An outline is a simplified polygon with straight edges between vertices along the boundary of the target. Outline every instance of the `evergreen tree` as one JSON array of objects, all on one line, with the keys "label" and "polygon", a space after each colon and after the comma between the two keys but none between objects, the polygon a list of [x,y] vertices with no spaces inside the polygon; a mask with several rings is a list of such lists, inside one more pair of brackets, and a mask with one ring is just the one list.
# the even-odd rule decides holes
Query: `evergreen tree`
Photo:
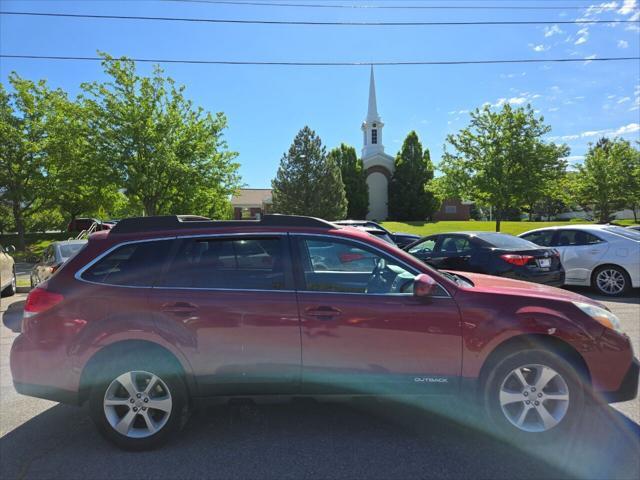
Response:
[{"label": "evergreen tree", "polygon": [[347,203],[344,185],[339,167],[334,158],[327,155],[320,138],[306,125],[296,136],[288,152],[283,155],[276,177],[272,182],[273,194],[273,209],[275,213],[313,216],[330,220],[341,219],[345,217],[347,210]]},{"label": "evergreen tree", "polygon": [[397,155],[395,161],[395,172],[391,180],[389,188],[389,215],[392,220],[421,220],[430,219],[438,208],[438,202],[432,190],[427,187],[434,176],[434,167],[431,161],[428,149],[423,152],[423,148],[415,131],[411,131],[407,136],[400,151]]},{"label": "evergreen tree", "polygon": [[342,179],[344,183],[347,202],[347,218],[354,219],[365,219],[368,212],[368,186],[366,182],[366,178],[361,159],[357,159],[356,150],[352,147],[343,143],[329,152],[329,157],[333,159],[339,167],[341,171]]}]

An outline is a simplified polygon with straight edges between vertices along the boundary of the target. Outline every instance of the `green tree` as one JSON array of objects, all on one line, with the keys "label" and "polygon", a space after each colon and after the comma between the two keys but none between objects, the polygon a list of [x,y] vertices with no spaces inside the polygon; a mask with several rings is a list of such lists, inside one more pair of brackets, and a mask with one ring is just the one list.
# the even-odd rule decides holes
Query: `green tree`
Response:
[{"label": "green tree", "polygon": [[60,93],[49,90],[44,81],[34,82],[22,78],[13,72],[8,79],[14,91],[9,94],[0,83],[0,202],[11,211],[13,218],[13,225],[18,234],[18,250],[24,250],[26,226],[29,218],[42,202],[47,187],[46,182],[47,159],[43,149],[48,135],[45,126],[52,109],[51,97]]},{"label": "green tree", "polygon": [[416,131],[411,131],[404,141],[402,147],[395,160],[395,170],[389,186],[389,217],[395,220],[421,220],[430,219],[438,208],[439,203],[433,191],[428,186],[434,176],[434,167],[431,161],[428,149],[423,150]]},{"label": "green tree", "polygon": [[626,207],[633,207],[640,188],[640,178],[638,174],[640,159],[640,152],[636,149],[626,140],[602,138],[595,145],[591,145],[583,164],[578,166],[578,174],[576,178],[578,198],[583,205],[591,205],[595,211],[599,221],[608,222],[616,209]]},{"label": "green tree", "polygon": [[102,64],[109,81],[81,85],[86,94],[84,103],[92,119],[90,143],[94,146],[95,161],[110,165],[126,195],[135,203],[141,204],[146,215],[185,213],[212,215],[224,210],[230,196],[239,184],[238,165],[234,160],[238,154],[228,151],[222,133],[228,124],[223,113],[213,115],[196,107],[184,97],[184,86],[179,86],[156,65],[150,77],[138,76],[134,62],[125,58],[115,59],[105,54]]},{"label": "green tree", "polygon": [[343,143],[329,152],[328,156],[339,166],[345,187],[345,192],[348,205],[347,208],[347,218],[356,219],[365,219],[368,213],[368,186],[366,182],[366,178],[361,159],[358,159],[354,148]]},{"label": "green tree", "polygon": [[344,185],[339,167],[333,157],[327,155],[320,138],[306,125],[298,133],[288,151],[282,157],[276,177],[272,182],[273,194],[273,211],[282,214],[305,215],[323,218],[330,220],[343,219],[347,212],[347,202]]},{"label": "green tree", "polygon": [[495,217],[496,231],[500,231],[501,221],[509,211],[529,205],[536,196],[541,197],[541,188],[537,185],[532,185],[532,178],[549,178],[553,172],[562,170],[562,158],[569,152],[566,147],[545,143],[542,137],[551,131],[550,127],[544,123],[544,117],[536,117],[530,104],[523,108],[512,108],[508,103],[499,111],[494,111],[488,105],[471,113],[470,125],[454,135],[448,135],[442,162],[440,168],[451,182],[456,185],[458,192],[464,192],[479,203],[492,206]]}]

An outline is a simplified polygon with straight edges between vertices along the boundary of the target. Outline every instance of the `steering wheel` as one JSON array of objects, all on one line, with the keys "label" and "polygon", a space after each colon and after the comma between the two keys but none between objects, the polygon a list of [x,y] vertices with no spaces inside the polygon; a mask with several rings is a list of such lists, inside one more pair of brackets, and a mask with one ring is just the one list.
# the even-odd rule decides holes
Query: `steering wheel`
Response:
[{"label": "steering wheel", "polygon": [[386,260],[383,258],[379,258],[368,282],[367,287],[364,293],[384,293],[386,285],[386,282],[383,276],[383,272],[385,271],[386,267]]}]

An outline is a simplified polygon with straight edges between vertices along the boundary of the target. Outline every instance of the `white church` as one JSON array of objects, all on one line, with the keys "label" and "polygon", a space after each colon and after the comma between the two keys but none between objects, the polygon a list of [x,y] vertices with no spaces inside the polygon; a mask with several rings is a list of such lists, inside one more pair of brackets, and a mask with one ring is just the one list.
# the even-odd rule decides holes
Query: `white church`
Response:
[{"label": "white church", "polygon": [[385,220],[388,215],[388,186],[394,171],[394,158],[384,152],[382,131],[384,124],[377,110],[377,106],[374,74],[372,65],[370,77],[368,108],[366,119],[362,124],[363,138],[362,159],[369,191],[369,208],[368,219]]}]

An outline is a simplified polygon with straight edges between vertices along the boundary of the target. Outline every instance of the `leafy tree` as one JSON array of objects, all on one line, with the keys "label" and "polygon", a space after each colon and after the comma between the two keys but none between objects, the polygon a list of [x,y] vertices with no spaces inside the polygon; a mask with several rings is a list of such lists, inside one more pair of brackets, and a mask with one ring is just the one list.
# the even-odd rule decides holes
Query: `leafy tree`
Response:
[{"label": "leafy tree", "polygon": [[537,156],[542,157],[538,159],[538,168],[529,173],[529,181],[521,192],[525,209],[529,214],[529,220],[532,221],[534,213],[538,205],[544,201],[549,208],[560,198],[562,198],[562,192],[558,192],[558,187],[562,184],[566,175],[567,167],[567,162],[566,158],[569,154],[570,150],[568,146],[564,145],[557,145],[553,143],[545,144],[537,142],[534,148]]},{"label": "leafy tree", "polygon": [[347,218],[356,219],[362,219],[366,218],[368,211],[368,186],[366,182],[366,176],[361,160],[357,158],[356,151],[354,148],[343,143],[329,152],[328,156],[339,166],[345,187],[345,192],[348,205],[347,208]]},{"label": "leafy tree", "polygon": [[471,113],[470,125],[454,135],[449,135],[440,168],[452,183],[456,185],[459,192],[465,192],[472,198],[482,204],[491,205],[495,214],[496,231],[500,231],[501,222],[507,212],[530,204],[536,196],[541,199],[541,188],[533,183],[538,179],[549,179],[553,172],[562,171],[562,159],[568,152],[567,147],[544,143],[542,137],[551,130],[542,117],[536,117],[530,105],[523,108],[512,108],[508,103],[499,111],[494,111],[488,106]]},{"label": "leafy tree", "polygon": [[608,222],[616,209],[628,206],[632,207],[637,200],[640,187],[640,176],[638,172],[640,168],[640,152],[636,149],[626,140],[601,138],[595,145],[591,145],[583,164],[578,166],[578,174],[576,178],[578,195],[578,199],[584,204],[593,206],[600,222]]},{"label": "leafy tree", "polygon": [[47,159],[43,149],[47,135],[45,126],[48,118],[51,114],[51,96],[60,94],[49,90],[44,81],[34,82],[22,78],[14,72],[9,76],[9,81],[13,88],[13,92],[9,94],[0,83],[0,202],[11,211],[14,226],[18,234],[18,250],[25,250],[25,234],[28,218],[42,202],[42,197],[46,187],[46,175]]},{"label": "leafy tree", "polygon": [[395,170],[389,186],[389,217],[396,220],[419,220],[430,219],[440,205],[433,191],[429,190],[429,182],[434,178],[434,167],[431,161],[428,149],[423,149],[416,132],[412,131],[407,136],[400,151],[397,155],[395,161]]},{"label": "leafy tree", "polygon": [[238,154],[229,151],[221,135],[227,124],[224,113],[213,115],[193,106],[184,96],[184,86],[178,86],[156,65],[150,78],[136,74],[135,62],[125,58],[115,59],[105,54],[102,64],[109,81],[102,83],[95,82],[81,85],[86,94],[84,103],[92,119],[89,139],[95,150],[94,161],[109,165],[128,198],[141,204],[146,215],[185,213],[215,215],[222,209],[239,183],[238,164],[233,161]]},{"label": "leafy tree", "polygon": [[332,220],[344,218],[347,212],[347,200],[344,185],[339,167],[334,157],[327,155],[320,138],[306,125],[296,136],[288,152],[283,155],[276,177],[272,182],[273,194],[273,211],[284,214],[307,215]]}]

